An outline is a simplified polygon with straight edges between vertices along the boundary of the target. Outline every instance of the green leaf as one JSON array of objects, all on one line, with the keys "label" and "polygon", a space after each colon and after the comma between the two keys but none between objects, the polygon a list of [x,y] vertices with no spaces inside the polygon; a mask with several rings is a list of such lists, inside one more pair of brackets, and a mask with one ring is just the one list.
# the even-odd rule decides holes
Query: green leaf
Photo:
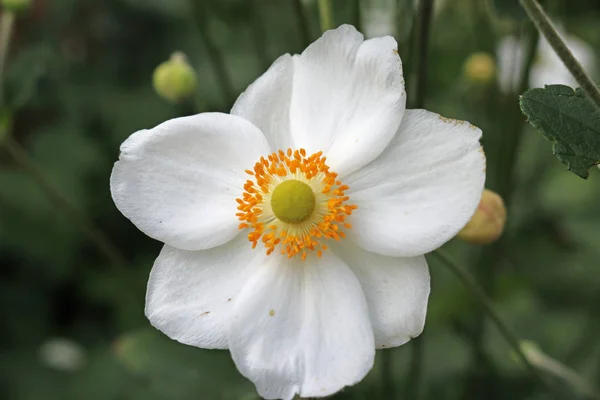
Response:
[{"label": "green leaf", "polygon": [[583,178],[587,178],[589,174],[588,169],[600,163],[600,111],[588,100],[580,89],[574,90],[567,86],[561,85],[548,85],[543,89],[531,89],[524,93],[520,99],[521,110],[528,118],[530,123],[539,130],[542,135],[554,143],[553,154],[573,172]]},{"label": "green leaf", "polygon": [[115,348],[117,357],[127,369],[149,385],[149,389],[160,398],[171,399],[196,399],[200,398],[229,400],[230,399],[259,399],[251,383],[242,377],[236,369],[228,351],[214,350],[205,350],[181,344],[168,338],[154,329],[144,329],[124,336],[117,341]]}]

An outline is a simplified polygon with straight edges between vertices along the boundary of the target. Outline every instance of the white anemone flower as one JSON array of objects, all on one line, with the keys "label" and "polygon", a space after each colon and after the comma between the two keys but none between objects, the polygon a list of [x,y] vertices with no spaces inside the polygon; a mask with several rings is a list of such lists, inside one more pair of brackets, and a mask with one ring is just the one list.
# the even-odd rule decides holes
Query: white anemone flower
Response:
[{"label": "white anemone flower", "polygon": [[125,141],[111,177],[111,192],[118,209],[142,231],[165,244],[151,271],[146,300],[146,315],[154,326],[178,342],[203,348],[228,349],[239,371],[254,383],[259,394],[267,399],[328,396],[361,380],[373,366],[375,350],[402,345],[423,331],[431,279],[424,255],[448,241],[467,223],[477,206],[483,190],[485,159],[479,142],[481,131],[468,123],[444,118],[425,110],[405,110],[406,95],[397,44],[391,36],[367,40],[350,25],[326,32],[300,55],[283,55],[238,98],[230,114],[206,113],[170,120],[152,129],[136,132]]},{"label": "white anemone flower", "polygon": [[[580,86],[556,54],[549,43],[542,35],[539,40],[534,61],[530,71],[529,80],[529,87],[534,88],[552,84],[563,84],[574,88]],[[498,83],[502,92],[507,93],[513,92],[518,89],[525,61],[526,44],[512,36],[507,36],[501,40],[497,49],[498,65]],[[592,47],[586,42],[575,36],[561,32],[567,46],[586,71],[593,74],[595,66],[595,56]]]}]

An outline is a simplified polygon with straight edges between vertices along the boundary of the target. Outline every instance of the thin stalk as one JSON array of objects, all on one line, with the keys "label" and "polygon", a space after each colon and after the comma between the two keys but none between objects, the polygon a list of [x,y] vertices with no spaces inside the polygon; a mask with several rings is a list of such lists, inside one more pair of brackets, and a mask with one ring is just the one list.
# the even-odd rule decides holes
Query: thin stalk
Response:
[{"label": "thin stalk", "polygon": [[382,399],[396,399],[395,391],[394,378],[392,371],[393,371],[393,367],[392,350],[388,349],[381,352],[382,361],[381,363],[382,373]]},{"label": "thin stalk", "polygon": [[318,0],[318,4],[320,23],[321,31],[324,32],[334,27],[332,9],[330,0]]},{"label": "thin stalk", "polygon": [[[425,96],[427,79],[428,57],[430,29],[430,25],[433,9],[434,0],[422,0],[419,5],[418,15],[417,34],[415,45],[416,55],[416,63],[413,72],[416,76],[416,85],[411,108],[423,108],[425,101]],[[410,363],[407,380],[406,393],[406,398],[411,399],[418,399],[420,395],[420,389],[423,373],[423,364],[425,341],[423,335],[411,341],[411,350]]]},{"label": "thin stalk", "polygon": [[361,0],[353,0],[352,11],[352,20],[354,21],[354,25],[359,32],[362,32],[361,15],[361,5],[360,7]]},{"label": "thin stalk", "polygon": [[534,345],[530,345],[524,344],[522,348],[526,356],[531,363],[538,368],[566,382],[578,392],[590,400],[600,400],[600,396],[594,387],[584,379],[574,370],[545,354]]},{"label": "thin stalk", "polygon": [[410,108],[422,108],[424,105],[424,101],[426,89],[428,60],[428,49],[430,29],[430,24],[432,15],[434,0],[422,0],[419,4],[417,28],[418,32],[416,37],[415,52],[417,57],[414,57],[415,63],[413,70],[413,78],[415,83],[413,100],[411,104]]},{"label": "thin stalk", "polygon": [[208,54],[209,60],[215,73],[220,86],[226,98],[227,103],[233,104],[235,100],[235,90],[231,79],[227,70],[221,53],[216,45],[213,41],[208,30],[208,24],[207,5],[204,0],[190,0],[190,3],[196,23],[200,38]]},{"label": "thin stalk", "polygon": [[[98,248],[113,264],[126,266],[127,262],[116,247],[96,226],[70,204],[68,200],[48,181],[23,148],[11,136],[8,121],[4,121],[3,125],[0,129],[0,139],[10,155],[21,168],[30,176],[61,211],[65,215],[81,229]],[[14,22],[14,14],[7,10],[0,18],[0,108],[4,109],[5,105],[3,96],[5,63],[11,39]]]},{"label": "thin stalk", "polygon": [[461,268],[445,251],[438,249],[433,254],[447,266],[449,270],[453,273],[478,301],[483,307],[486,313],[496,326],[499,332],[514,351],[529,373],[548,390],[550,391],[549,384],[537,368],[532,364],[523,351],[516,335],[504,322],[495,308],[491,301],[473,277],[466,271]]},{"label": "thin stalk", "polygon": [[[511,95],[503,99],[502,108],[507,111],[503,114],[502,120],[498,121],[499,130],[494,132],[498,139],[494,146],[490,146],[490,150],[487,155],[489,164],[495,167],[495,170],[490,170],[487,186],[496,191],[503,199],[508,209],[512,199],[513,179],[515,165],[524,127],[523,117],[515,101],[515,97]],[[493,299],[496,289],[496,279],[498,268],[505,246],[505,239],[501,238],[498,242],[482,248],[474,266],[479,283],[487,295]],[[484,372],[480,367],[485,364],[484,340],[485,332],[485,312],[481,308],[476,315],[476,321],[472,344],[472,363],[477,369],[477,374]],[[525,57],[525,63],[515,67],[523,69],[519,72],[521,77],[517,90],[521,94],[528,86],[529,72],[534,60],[538,38],[537,32],[531,26],[531,32],[525,31],[524,37],[528,40]]]},{"label": "thin stalk", "polygon": [[[598,315],[598,304],[600,304],[600,292],[596,292],[592,297],[586,310],[587,316],[586,315],[587,320],[583,329],[580,330],[580,334],[576,337],[565,359],[568,365],[578,365],[588,357],[593,354],[600,344],[600,322],[597,317]],[[594,246],[589,246],[589,251],[595,253],[596,259],[600,259],[600,251]]]},{"label": "thin stalk", "polygon": [[106,257],[113,264],[122,266],[127,265],[127,261],[117,248],[103,232],[95,226],[93,222],[87,219],[85,215],[80,212],[74,207],[70,203],[47,179],[19,143],[7,134],[4,143],[5,148],[14,160],[32,179],[62,213],[77,226]]},{"label": "thin stalk", "polygon": [[261,0],[252,0],[252,4],[250,6],[252,10],[251,17],[253,28],[253,39],[258,59],[261,65],[262,69],[266,70],[270,65],[270,61],[267,50],[267,37],[260,9]]},{"label": "thin stalk", "polygon": [[297,22],[302,42],[303,47],[307,47],[311,42],[310,34],[309,30],[309,26],[305,11],[303,6],[301,0],[292,0],[292,4]]},{"label": "thin stalk", "polygon": [[581,65],[567,47],[543,9],[536,0],[520,0],[521,5],[525,10],[530,18],[534,23],[540,33],[542,33],[566,67],[577,81],[581,88],[595,105],[600,109],[600,90]]},{"label": "thin stalk", "polygon": [[[14,24],[14,13],[10,11],[4,11],[0,17],[0,79],[3,79],[7,54],[9,49],[11,36],[12,36],[12,31]],[[4,105],[4,85],[0,83],[0,104]]]}]

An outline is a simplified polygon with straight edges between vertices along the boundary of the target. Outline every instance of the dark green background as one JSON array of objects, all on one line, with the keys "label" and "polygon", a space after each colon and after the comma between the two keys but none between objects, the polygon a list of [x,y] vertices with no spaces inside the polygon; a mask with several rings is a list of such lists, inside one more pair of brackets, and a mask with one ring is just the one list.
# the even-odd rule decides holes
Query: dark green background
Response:
[{"label": "dark green background", "polygon": [[[185,51],[198,74],[197,102],[202,111],[228,111],[234,99],[282,53],[299,53],[305,47],[290,0],[197,0],[208,13],[202,27],[221,56],[234,89],[233,97],[223,91],[187,0],[34,0],[32,9],[19,16],[9,58],[6,85],[7,100],[15,108],[13,137],[26,149],[52,185],[114,242],[127,260],[126,266],[112,264],[2,148],[0,152],[0,399],[258,399],[251,385],[236,372],[227,352],[199,350],[172,342],[151,328],[143,313],[146,280],[161,245],[145,236],[117,211],[110,197],[108,180],[121,142],[133,132],[193,111],[192,105],[171,105],[154,94],[151,81],[153,69],[175,50]],[[432,25],[425,107],[448,117],[466,119],[484,129],[484,146],[488,156],[488,186],[504,193],[509,204],[509,219],[503,242],[486,250],[454,241],[446,247],[485,284],[504,320],[524,339],[536,341],[547,354],[571,366],[592,383],[600,380],[600,171],[594,167],[587,182],[569,172],[551,153],[551,144],[527,126],[519,112],[517,95],[502,96],[493,84],[479,87],[462,76],[463,61],[473,51],[493,52],[501,35],[530,31],[515,1],[498,1],[489,21],[481,12],[482,0],[448,0],[436,13]],[[470,293],[440,264],[431,258],[432,291],[425,333],[423,371],[419,392],[422,399],[551,399],[513,358],[509,347],[489,322],[481,331],[479,308]],[[600,44],[600,3],[590,0],[545,2],[568,29],[597,48]],[[80,370],[68,372],[52,369],[38,356],[41,344],[59,336],[83,345],[87,362]],[[374,369],[363,382],[336,396],[341,399],[379,399],[383,396],[380,352]],[[391,376],[398,398],[406,398],[411,344],[390,351],[392,362]],[[411,71],[410,13],[405,1],[398,1],[405,11],[398,17],[400,50],[407,72]],[[335,23],[357,23],[356,0],[334,1]],[[307,1],[306,9],[312,41],[319,36],[317,5]],[[505,144],[522,132],[513,177],[506,162],[513,159]],[[559,398],[579,398],[577,393],[561,383]]]}]

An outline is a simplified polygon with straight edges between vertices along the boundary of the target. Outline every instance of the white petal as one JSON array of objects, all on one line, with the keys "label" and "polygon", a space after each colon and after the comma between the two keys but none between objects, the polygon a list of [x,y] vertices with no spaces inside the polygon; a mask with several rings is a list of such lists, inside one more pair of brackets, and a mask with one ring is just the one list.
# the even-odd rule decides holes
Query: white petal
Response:
[{"label": "white petal", "polygon": [[361,170],[343,179],[349,187],[350,202],[358,206],[350,221],[353,226],[346,234],[367,250],[385,255],[408,257],[424,254],[437,248],[454,236],[468,221],[475,211],[482,193],[485,179],[485,158],[479,142],[481,131],[467,122],[447,119],[425,110],[407,110],[398,133],[381,156]]},{"label": "white petal", "polygon": [[384,256],[369,252],[345,240],[332,244],[332,248],[355,273],[360,282],[368,304],[370,316],[377,348],[387,348],[399,346],[420,335],[424,327],[430,288],[430,278],[427,263],[423,256],[405,258]]},{"label": "white petal", "polygon": [[397,50],[397,44],[391,36],[363,41],[363,36],[351,26],[345,25],[337,29],[326,32],[321,38],[312,44],[299,56],[294,56],[294,84],[290,114],[292,137],[297,148],[304,148],[310,153],[323,151],[332,170],[342,175],[355,171],[375,158],[382,152],[397,130],[404,112],[406,98],[401,63]]},{"label": "white petal", "polygon": [[152,325],[173,339],[186,344],[204,348],[227,348],[226,325],[230,318],[234,302],[248,274],[257,263],[266,256],[263,251],[251,250],[251,244],[243,233],[225,245],[207,250],[197,251],[184,251],[165,245],[156,261],[150,275],[146,298],[146,314]]},{"label": "white petal", "polygon": [[243,117],[258,127],[265,135],[270,144],[273,151],[282,150],[293,147],[290,131],[290,106],[292,93],[293,75],[294,70],[292,58],[288,53],[277,59],[265,73],[246,89],[238,98],[232,109],[231,114]]},{"label": "white petal", "polygon": [[111,178],[111,190],[113,199],[119,210],[147,235],[172,246],[187,250],[197,250],[215,247],[232,239],[237,233],[237,206],[235,199],[241,195],[246,178],[244,171],[252,167],[261,156],[269,153],[270,149],[264,135],[254,125],[239,117],[218,113],[205,113],[192,116],[170,120],[152,129],[135,132],[122,145],[119,160],[114,166]]},{"label": "white petal", "polygon": [[292,399],[296,393],[303,397],[318,397],[327,396],[361,380],[372,367],[374,356],[374,340],[365,299],[357,278],[347,266],[332,252],[325,252],[322,258],[303,263],[297,260],[290,260],[280,255],[270,256],[267,263],[249,279],[247,284],[237,298],[233,320],[228,333],[230,349],[234,360],[241,373],[254,382],[260,395],[268,399]]}]

